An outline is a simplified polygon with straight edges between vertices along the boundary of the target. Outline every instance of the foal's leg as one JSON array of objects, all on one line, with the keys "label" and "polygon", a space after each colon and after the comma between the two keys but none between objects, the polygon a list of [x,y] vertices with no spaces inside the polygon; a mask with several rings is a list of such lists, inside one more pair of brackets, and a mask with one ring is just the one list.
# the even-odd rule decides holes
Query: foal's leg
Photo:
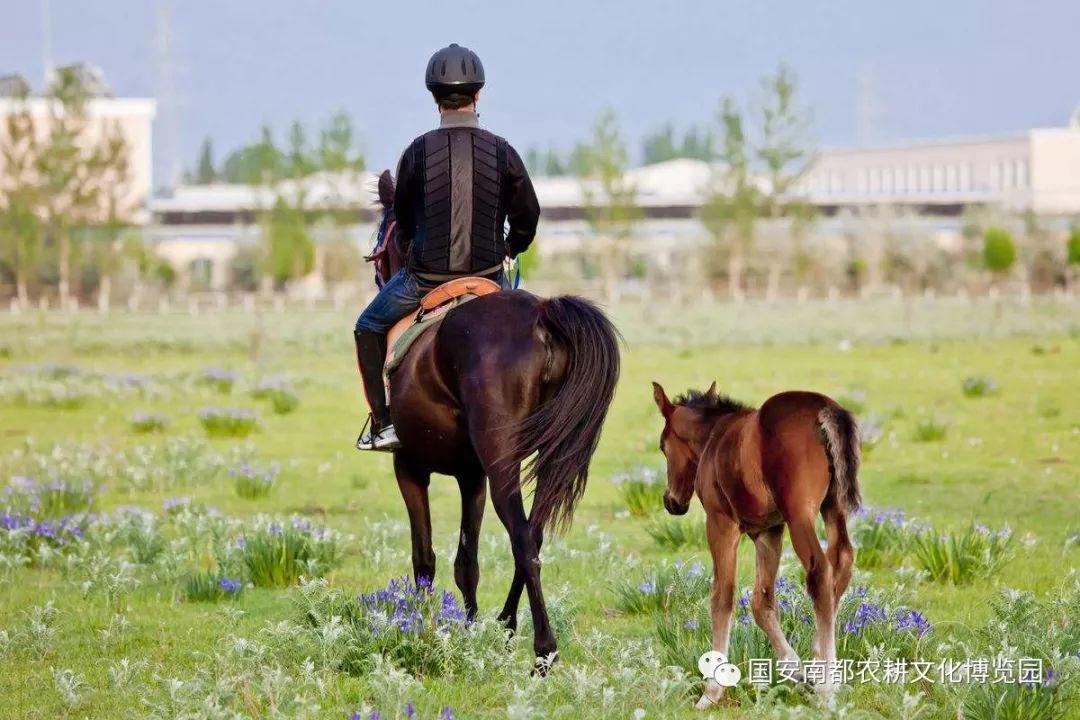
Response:
[{"label": "foal's leg", "polygon": [[428,488],[430,481],[430,472],[419,468],[400,451],[394,453],[394,468],[399,487],[409,515],[412,544],[412,558],[415,582],[419,583],[422,577],[434,582],[436,558],[432,546],[432,534],[429,505]]},{"label": "foal's leg", "polygon": [[486,500],[486,490],[485,479],[482,472],[461,473],[457,477],[461,493],[462,505],[461,526],[458,549],[455,559],[455,581],[462,594],[467,616],[471,621],[477,614],[476,592],[479,579],[478,548],[480,531]]},{"label": "foal's leg", "polygon": [[756,550],[756,575],[751,607],[756,623],[766,634],[778,658],[788,661],[798,662],[799,658],[785,636],[778,619],[775,589],[775,582],[781,556],[783,529],[782,525],[763,531],[754,539]]},{"label": "foal's leg", "polygon": [[[715,513],[709,513],[706,522],[706,534],[713,561],[713,585],[711,599],[711,610],[713,650],[727,655],[734,604],[735,584],[735,573],[737,561],[737,550],[741,532],[737,523],[726,517]],[[709,678],[704,692],[695,707],[699,709],[705,709],[719,700],[724,688],[714,680]]]},{"label": "foal's leg", "polygon": [[[831,671],[832,665],[835,661],[835,622],[834,582],[832,567],[821,547],[815,529],[813,516],[788,518],[788,522],[793,546],[806,571],[806,585],[815,610],[816,629],[813,651],[814,659],[826,661],[827,671]],[[830,683],[825,682],[825,689],[830,689]]]},{"label": "foal's leg", "polygon": [[851,577],[854,558],[854,550],[847,531],[845,513],[834,505],[822,510],[828,542],[827,556],[833,571],[833,583],[834,613],[838,610],[840,600],[847,588]]}]

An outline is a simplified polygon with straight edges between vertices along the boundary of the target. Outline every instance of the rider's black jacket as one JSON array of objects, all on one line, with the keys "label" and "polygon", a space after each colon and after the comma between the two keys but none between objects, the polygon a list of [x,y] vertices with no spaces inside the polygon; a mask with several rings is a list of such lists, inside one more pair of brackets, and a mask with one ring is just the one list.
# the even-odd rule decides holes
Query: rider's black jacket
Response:
[{"label": "rider's black jacket", "polygon": [[[520,157],[507,141],[479,127],[476,113],[452,111],[443,113],[440,127],[417,138],[403,153],[398,169],[394,206],[399,240],[408,250],[409,269],[424,282],[433,283],[465,275],[489,276],[498,272],[505,256],[513,257],[527,249],[536,232],[540,209],[530,178]],[[509,231],[504,235],[504,222],[509,220]]]}]

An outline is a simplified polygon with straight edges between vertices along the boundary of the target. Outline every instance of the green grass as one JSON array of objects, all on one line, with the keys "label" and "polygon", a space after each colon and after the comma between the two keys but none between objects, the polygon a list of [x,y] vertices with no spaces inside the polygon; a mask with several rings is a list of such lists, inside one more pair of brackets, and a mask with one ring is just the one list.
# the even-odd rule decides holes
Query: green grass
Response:
[{"label": "green grass", "polygon": [[[699,683],[673,667],[660,634],[689,632],[654,618],[653,607],[632,592],[674,562],[711,564],[706,550],[684,532],[701,526],[692,517],[672,526],[655,517],[656,490],[643,488],[630,515],[625,491],[611,479],[638,467],[663,467],[650,381],[660,381],[671,394],[717,380],[721,391],[754,404],[783,389],[811,389],[856,400],[879,427],[862,471],[863,495],[876,508],[899,508],[942,533],[961,533],[975,522],[1013,529],[1015,557],[990,571],[964,574],[964,586],[930,580],[909,582],[906,599],[935,623],[937,637],[968,641],[992,617],[992,600],[1004,586],[1050,601],[1080,557],[1080,547],[1065,540],[1077,532],[1080,501],[1080,341],[1075,334],[1076,308],[1037,300],[1030,308],[1006,306],[1000,325],[981,322],[993,313],[980,305],[938,308],[843,304],[794,308],[715,305],[697,326],[660,309],[623,308],[613,314],[628,338],[617,396],[571,531],[545,542],[543,581],[560,640],[560,662],[547,680],[529,678],[531,633],[524,601],[520,636],[495,654],[447,664],[456,671],[409,678],[366,656],[363,673],[341,671],[353,658],[331,617],[307,628],[297,616],[298,576],[313,571],[348,599],[412,572],[407,519],[387,455],[359,455],[351,447],[366,412],[351,356],[348,315],[287,313],[262,324],[240,313],[202,317],[29,315],[0,318],[5,354],[0,363],[0,416],[0,469],[5,483],[30,437],[39,456],[54,442],[85,443],[106,453],[176,443],[193,453],[160,477],[134,469],[103,472],[93,512],[137,505],[164,518],[163,502],[181,495],[232,518],[300,516],[353,537],[340,558],[266,530],[229,573],[245,573],[254,585],[219,601],[213,541],[195,531],[158,538],[155,526],[135,525],[111,542],[133,567],[99,558],[99,578],[60,563],[0,568],[0,716],[17,718],[171,716],[169,710],[201,703],[219,678],[235,678],[232,708],[244,717],[271,716],[265,689],[285,675],[279,717],[343,717],[366,706],[397,718],[410,700],[422,718],[433,718],[448,705],[458,718],[506,717],[509,709],[533,708],[535,717],[626,717],[642,707],[648,717],[700,717],[690,707]],[[288,374],[304,400],[288,412],[260,412],[257,432],[244,439],[206,434],[198,418],[202,408],[237,401],[201,377],[207,367],[230,368],[243,388],[264,376]],[[78,402],[25,402],[20,368],[45,362],[100,373],[145,375],[152,390],[116,390],[103,381]],[[460,504],[455,481],[436,476],[430,488],[438,589],[452,589]],[[513,569],[504,529],[489,511],[481,540],[480,613],[487,618],[501,607]],[[917,572],[916,558],[883,544],[877,558],[860,569],[855,582],[888,589]],[[282,468],[269,496],[240,497],[226,468],[238,457]],[[841,699],[873,717],[897,717],[902,694],[860,686]],[[981,717],[996,698],[933,690],[925,717],[954,717],[964,703]],[[722,717],[768,716],[765,703],[743,693],[713,713]],[[970,376],[995,377],[1005,391],[971,400],[958,390]],[[128,424],[136,410],[171,418],[159,434],[135,435]],[[169,564],[181,552],[201,560],[203,576],[186,575]],[[99,456],[89,452],[72,462],[71,482],[95,471]],[[740,546],[739,588],[753,581],[752,545]],[[916,441],[927,418],[949,418],[947,434]],[[324,694],[318,694],[302,666],[310,656]],[[696,626],[680,643],[702,642],[708,629]],[[304,715],[304,692],[325,710]],[[1076,716],[1075,705],[1056,703],[1057,717]],[[1008,696],[1004,704],[1024,704],[1028,696]],[[797,577],[797,563],[784,559],[790,577]],[[763,644],[752,628],[745,642]],[[69,375],[48,382],[74,383]]]}]

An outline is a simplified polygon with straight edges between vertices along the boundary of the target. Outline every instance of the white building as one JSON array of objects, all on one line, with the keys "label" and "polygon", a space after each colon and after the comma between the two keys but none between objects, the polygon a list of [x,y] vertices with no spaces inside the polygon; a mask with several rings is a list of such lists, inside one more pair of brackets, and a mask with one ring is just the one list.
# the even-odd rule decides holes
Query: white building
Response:
[{"label": "white building", "polygon": [[797,191],[815,205],[827,209],[871,204],[907,206],[931,214],[947,214],[971,205],[990,205],[1013,211],[1032,211],[1041,215],[1066,215],[1080,212],[1080,127],[1035,129],[1017,135],[918,142],[862,149],[836,149],[822,151]]}]

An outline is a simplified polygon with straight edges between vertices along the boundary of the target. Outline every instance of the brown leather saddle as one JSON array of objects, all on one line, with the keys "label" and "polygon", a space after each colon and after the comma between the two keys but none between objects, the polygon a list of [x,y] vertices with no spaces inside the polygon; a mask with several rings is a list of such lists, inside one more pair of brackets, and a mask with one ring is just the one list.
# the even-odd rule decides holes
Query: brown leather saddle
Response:
[{"label": "brown leather saddle", "polygon": [[392,327],[387,336],[387,357],[384,369],[384,378],[389,386],[389,376],[398,365],[418,338],[429,329],[437,326],[447,313],[464,302],[481,296],[501,291],[501,285],[491,280],[479,277],[464,277],[455,279],[439,285],[424,296],[417,310],[403,318]]}]

